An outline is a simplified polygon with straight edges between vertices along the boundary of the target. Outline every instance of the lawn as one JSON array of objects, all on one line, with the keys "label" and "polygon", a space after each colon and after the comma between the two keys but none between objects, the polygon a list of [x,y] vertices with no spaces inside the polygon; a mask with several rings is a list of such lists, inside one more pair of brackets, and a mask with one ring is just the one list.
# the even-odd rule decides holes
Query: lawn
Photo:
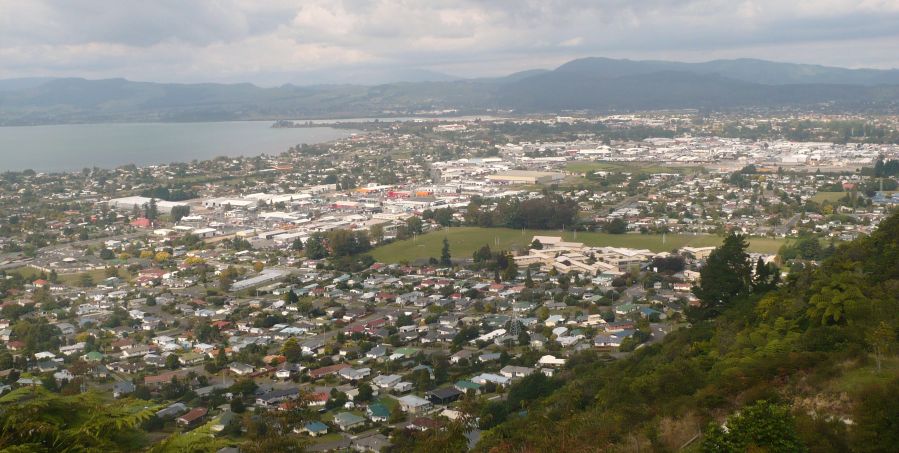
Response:
[{"label": "lawn", "polygon": [[[434,232],[403,241],[399,241],[375,248],[371,254],[376,260],[387,263],[408,262],[440,256],[443,238],[448,238],[451,255],[457,258],[470,258],[474,251],[486,244],[495,250],[522,250],[528,246],[535,235],[560,236],[569,241],[582,242],[591,246],[610,246],[645,249],[659,252],[672,250],[685,246],[718,246],[723,238],[713,235],[694,235],[666,234],[663,241],[662,235],[627,234],[617,235],[593,232],[579,232],[575,234],[569,231],[516,230],[503,228],[455,227]],[[785,240],[770,238],[750,238],[750,251],[769,253],[776,253]]]},{"label": "lawn", "polygon": [[314,445],[325,444],[339,441],[343,439],[344,435],[339,432],[332,432],[327,434],[314,437],[310,437],[310,439]]},{"label": "lawn", "polygon": [[400,410],[399,407],[399,402],[395,398],[388,394],[383,394],[376,400],[383,405],[389,410],[391,414],[393,414]]},{"label": "lawn", "polygon": [[818,192],[812,197],[812,201],[817,203],[830,202],[835,202],[841,199],[846,196],[846,192]]}]

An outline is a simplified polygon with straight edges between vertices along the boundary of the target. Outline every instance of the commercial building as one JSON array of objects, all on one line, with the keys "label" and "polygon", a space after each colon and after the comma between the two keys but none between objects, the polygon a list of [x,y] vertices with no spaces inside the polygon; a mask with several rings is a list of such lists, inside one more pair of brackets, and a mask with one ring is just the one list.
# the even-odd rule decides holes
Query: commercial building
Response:
[{"label": "commercial building", "polygon": [[487,177],[488,180],[496,183],[519,184],[549,184],[564,179],[564,175],[560,173],[536,171],[516,170],[509,170],[496,173]]}]

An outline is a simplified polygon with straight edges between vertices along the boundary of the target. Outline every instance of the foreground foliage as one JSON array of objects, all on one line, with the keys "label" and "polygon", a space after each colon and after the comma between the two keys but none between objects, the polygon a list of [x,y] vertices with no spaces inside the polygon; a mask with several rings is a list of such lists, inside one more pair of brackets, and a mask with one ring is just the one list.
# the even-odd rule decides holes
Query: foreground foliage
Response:
[{"label": "foreground foliage", "polygon": [[89,393],[67,396],[52,393],[38,387],[34,388],[20,388],[0,398],[0,447],[1,451],[32,452],[89,452],[132,451],[140,447],[144,440],[139,425],[151,417],[156,409],[147,407],[143,402],[128,400],[110,404],[95,393]]}]

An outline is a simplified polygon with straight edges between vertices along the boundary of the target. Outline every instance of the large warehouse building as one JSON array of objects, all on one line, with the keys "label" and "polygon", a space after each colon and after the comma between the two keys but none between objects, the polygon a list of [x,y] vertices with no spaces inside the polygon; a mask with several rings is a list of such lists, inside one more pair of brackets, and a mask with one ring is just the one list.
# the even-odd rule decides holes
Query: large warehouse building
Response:
[{"label": "large warehouse building", "polygon": [[520,184],[547,184],[563,180],[564,176],[562,173],[535,171],[517,170],[509,170],[496,173],[487,177],[490,181],[499,183]]},{"label": "large warehouse building", "polygon": [[[109,200],[107,204],[110,208],[122,211],[132,211],[135,207],[138,209],[142,209],[151,202],[151,198],[139,196],[132,196],[130,197],[118,198]],[[157,210],[161,213],[166,214],[170,214],[173,207],[178,206],[188,206],[188,202],[172,202],[156,199]]]}]

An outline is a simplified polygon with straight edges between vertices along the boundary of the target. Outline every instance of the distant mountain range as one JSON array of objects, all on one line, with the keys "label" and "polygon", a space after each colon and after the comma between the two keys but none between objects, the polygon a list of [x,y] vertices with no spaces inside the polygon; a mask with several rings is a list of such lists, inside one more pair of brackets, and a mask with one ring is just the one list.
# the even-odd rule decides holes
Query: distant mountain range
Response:
[{"label": "distant mountain range", "polygon": [[899,106],[899,70],[850,69],[749,59],[719,60],[701,63],[584,58],[568,62],[553,70],[532,70],[497,78],[461,79],[426,71],[379,72],[372,75],[377,81],[401,76],[411,81],[363,85],[333,83],[309,86],[287,85],[265,88],[246,83],[230,84],[183,84],[136,82],[120,79],[90,80],[75,78],[37,78],[0,80],[0,125],[128,121],[214,121],[218,120],[347,117],[393,114],[403,115],[419,111],[454,109],[462,113],[480,113],[499,110],[525,113],[576,110],[603,112],[654,109],[729,109],[753,107],[826,106],[837,109],[893,111]]}]

